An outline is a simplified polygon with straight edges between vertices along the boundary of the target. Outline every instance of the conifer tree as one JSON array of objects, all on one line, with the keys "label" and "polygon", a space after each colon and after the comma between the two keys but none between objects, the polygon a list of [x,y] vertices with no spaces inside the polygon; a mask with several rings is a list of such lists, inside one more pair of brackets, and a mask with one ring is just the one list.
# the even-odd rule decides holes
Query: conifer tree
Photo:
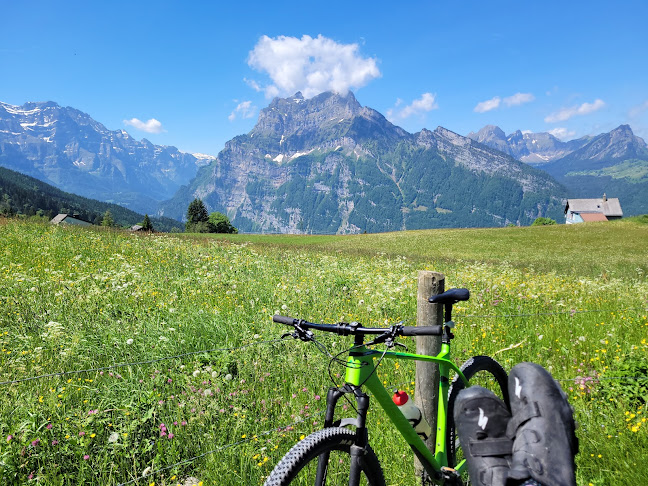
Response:
[{"label": "conifer tree", "polygon": [[141,224],[144,231],[154,231],[154,229],[151,221],[147,213],[145,216],[143,221]]},{"label": "conifer tree", "polygon": [[213,232],[213,226],[209,221],[209,215],[206,207],[202,200],[196,197],[190,204],[187,211],[185,229],[186,232],[206,233]]},{"label": "conifer tree", "polygon": [[101,225],[107,227],[111,227],[115,226],[115,222],[111,213],[109,209],[104,213]]}]

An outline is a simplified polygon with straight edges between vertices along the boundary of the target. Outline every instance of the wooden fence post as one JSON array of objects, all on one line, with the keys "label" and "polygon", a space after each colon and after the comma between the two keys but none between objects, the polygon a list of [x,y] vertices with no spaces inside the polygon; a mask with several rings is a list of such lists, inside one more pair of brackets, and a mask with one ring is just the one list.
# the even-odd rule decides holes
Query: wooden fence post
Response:
[{"label": "wooden fence post", "polygon": [[[416,366],[415,391],[415,402],[420,409],[430,425],[433,432],[432,436],[427,439],[426,444],[430,450],[435,451],[437,407],[438,409],[438,398],[437,394],[439,382],[439,373],[437,364],[417,361]],[[428,298],[443,292],[445,285],[445,274],[429,271],[418,271],[417,311],[417,326],[430,326],[443,324],[443,306],[429,303]],[[437,355],[441,349],[441,337],[437,336],[416,337],[416,354]],[[419,461],[415,458],[415,466],[417,477],[421,476],[423,468]]]}]

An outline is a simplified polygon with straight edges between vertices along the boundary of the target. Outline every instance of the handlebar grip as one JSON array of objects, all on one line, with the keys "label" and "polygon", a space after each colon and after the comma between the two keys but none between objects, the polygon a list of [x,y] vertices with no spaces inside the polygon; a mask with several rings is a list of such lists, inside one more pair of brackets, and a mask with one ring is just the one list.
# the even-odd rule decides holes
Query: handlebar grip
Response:
[{"label": "handlebar grip", "polygon": [[275,314],[272,318],[274,322],[288,325],[293,326],[298,320],[294,318],[286,316],[276,315]]},{"label": "handlebar grip", "polygon": [[402,329],[402,336],[439,336],[443,334],[443,326],[438,325],[436,326],[422,326],[418,327],[412,326],[404,326]]}]

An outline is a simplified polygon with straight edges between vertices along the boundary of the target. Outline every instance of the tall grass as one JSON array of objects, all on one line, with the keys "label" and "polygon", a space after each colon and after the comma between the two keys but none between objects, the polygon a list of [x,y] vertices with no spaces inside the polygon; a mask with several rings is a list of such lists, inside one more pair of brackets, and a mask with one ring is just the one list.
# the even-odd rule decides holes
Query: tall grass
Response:
[{"label": "tall grass", "polygon": [[[482,230],[451,232],[418,232],[312,240],[294,237],[232,242],[161,235],[149,237],[118,232],[6,222],[0,226],[0,381],[18,380],[61,371],[104,369],[0,385],[0,483],[14,484],[117,484],[138,479],[137,484],[183,484],[189,477],[207,484],[261,484],[276,462],[301,436],[320,428],[328,379],[328,361],[311,345],[291,340],[275,342],[286,329],[271,322],[271,314],[280,313],[325,322],[357,320],[368,325],[384,325],[403,319],[414,325],[417,269],[433,269],[447,274],[446,287],[465,286],[472,290],[471,300],[456,309],[455,358],[459,362],[474,354],[492,354],[508,369],[521,360],[531,360],[547,366],[568,392],[580,424],[579,484],[648,484],[648,425],[646,421],[646,381],[633,379],[645,375],[648,328],[648,284],[645,278],[647,245],[637,240],[644,231],[639,223],[586,228],[538,228],[537,240],[561,242],[561,258],[553,260],[553,252],[530,240],[527,253],[504,259],[504,250],[522,229]],[[389,485],[414,485],[411,455],[405,443],[395,435],[375,405],[370,411],[371,442],[383,464]],[[384,382],[412,388],[413,364],[388,362],[378,370]],[[590,242],[602,237],[614,243],[614,251],[592,250],[597,262],[587,269],[587,256],[571,240]],[[344,338],[321,337],[322,342],[337,352],[350,345]],[[344,372],[335,364],[331,371],[334,377]],[[111,368],[119,363],[154,362]],[[578,267],[564,272],[569,260]]]}]

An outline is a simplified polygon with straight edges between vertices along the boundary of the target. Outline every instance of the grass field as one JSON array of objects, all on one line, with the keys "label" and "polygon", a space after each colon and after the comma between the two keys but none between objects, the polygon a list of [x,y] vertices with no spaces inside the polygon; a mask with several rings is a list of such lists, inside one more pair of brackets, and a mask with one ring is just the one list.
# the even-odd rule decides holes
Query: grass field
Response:
[{"label": "grass field", "polygon": [[[446,287],[469,287],[473,297],[456,309],[455,359],[460,363],[473,354],[492,354],[508,369],[520,361],[533,360],[549,368],[567,392],[576,411],[581,447],[578,463],[578,484],[648,484],[648,380],[648,225],[638,221],[551,227],[474,230],[443,230],[337,237],[235,235],[227,238],[160,235],[148,236],[98,229],[62,228],[24,222],[0,220],[0,484],[184,484],[188,480],[205,485],[261,484],[274,465],[300,437],[320,428],[328,379],[328,361],[314,346],[291,340],[276,342],[284,329],[270,321],[274,312],[325,322],[356,320],[368,325],[385,325],[402,319],[415,324],[417,270],[432,269],[446,274]],[[414,485],[412,458],[406,444],[393,433],[376,407],[370,409],[370,440],[383,465],[389,485]],[[384,382],[412,389],[413,365],[389,362],[378,370]],[[322,342],[338,352],[351,345],[345,339],[322,336]],[[58,376],[31,378],[64,371],[74,372]],[[333,375],[344,373],[341,367],[333,366]]]}]

